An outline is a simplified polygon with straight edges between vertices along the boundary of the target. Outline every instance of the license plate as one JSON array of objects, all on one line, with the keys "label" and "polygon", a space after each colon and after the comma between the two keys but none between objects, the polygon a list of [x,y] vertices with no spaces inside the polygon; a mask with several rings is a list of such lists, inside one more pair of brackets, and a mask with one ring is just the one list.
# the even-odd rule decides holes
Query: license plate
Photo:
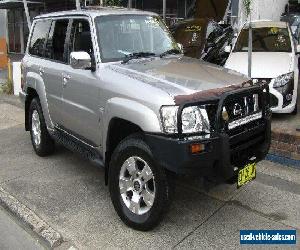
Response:
[{"label": "license plate", "polygon": [[248,183],[256,178],[256,163],[251,163],[247,165],[244,168],[239,171],[238,176],[238,180],[237,187],[239,188]]}]

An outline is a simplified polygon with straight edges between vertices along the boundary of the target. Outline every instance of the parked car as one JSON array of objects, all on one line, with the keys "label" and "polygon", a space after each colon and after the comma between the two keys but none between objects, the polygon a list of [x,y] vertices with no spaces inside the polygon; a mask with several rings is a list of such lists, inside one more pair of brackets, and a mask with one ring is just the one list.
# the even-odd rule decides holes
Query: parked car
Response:
[{"label": "parked car", "polygon": [[300,13],[291,13],[287,14],[284,14],[280,19],[281,21],[289,23],[290,26],[293,34],[293,36],[296,32],[297,27],[300,23]]},{"label": "parked car", "polygon": [[178,23],[173,27],[171,27],[172,34],[177,42],[183,45],[184,53],[186,56],[194,58],[201,58],[206,51],[214,45],[214,41],[223,34],[223,28],[216,22],[210,19],[206,19],[202,18],[203,19],[189,19]]},{"label": "parked car", "polygon": [[202,57],[203,60],[208,62],[222,66],[224,66],[229,55],[225,50],[226,46],[231,46],[234,38],[234,32],[232,28],[228,27],[223,30],[223,34],[215,39],[215,41],[207,46]]},{"label": "parked car", "polygon": [[27,50],[22,63],[22,91],[19,96],[25,105],[25,131],[30,131],[32,144],[37,155],[44,157],[54,152],[55,142],[60,143],[105,168],[105,180],[108,184],[113,205],[121,219],[130,227],[140,230],[150,230],[160,222],[169,205],[174,186],[174,174],[209,176],[225,181],[233,181],[240,187],[256,177],[256,164],[266,156],[270,145],[270,111],[265,97],[266,85],[253,85],[251,80],[237,73],[230,73],[226,69],[183,56],[177,44],[158,15],[150,12],[115,8],[101,8],[88,10],[60,12],[39,16],[34,19]]},{"label": "parked car", "polygon": [[[297,93],[299,77],[298,62],[298,57],[297,55],[300,51],[299,45],[295,49],[295,46],[292,35],[287,23],[285,22],[257,21],[252,23],[253,31],[252,76],[255,81],[263,81],[269,84],[272,111],[276,113],[297,113]],[[241,31],[225,65],[226,68],[231,69],[246,75],[248,74],[248,44],[249,24],[246,24]]]},{"label": "parked car", "polygon": [[183,45],[184,55],[195,58],[202,59],[208,62],[223,66],[228,58],[228,54],[224,50],[227,45],[231,45],[234,36],[234,32],[230,26],[226,26],[224,27],[213,20],[207,19],[191,19],[178,23],[171,28],[172,33],[175,38],[177,42]]}]

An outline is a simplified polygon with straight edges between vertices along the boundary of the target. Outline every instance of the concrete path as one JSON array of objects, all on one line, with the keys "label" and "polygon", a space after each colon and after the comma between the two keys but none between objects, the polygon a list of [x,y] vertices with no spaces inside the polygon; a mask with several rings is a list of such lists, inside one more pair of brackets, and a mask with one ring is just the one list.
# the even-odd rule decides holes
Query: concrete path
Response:
[{"label": "concrete path", "polygon": [[16,249],[29,250],[40,250],[45,249],[31,233],[23,229],[15,219],[0,207],[0,243],[0,249],[11,249],[18,250]]},{"label": "concrete path", "polygon": [[[0,98],[0,186],[37,214],[50,225],[64,236],[64,241],[74,245],[80,249],[113,249],[117,248],[146,249],[168,249],[172,248],[193,249],[241,249],[239,241],[239,229],[297,229],[299,238],[300,226],[300,170],[265,161],[259,164],[257,179],[245,187],[237,190],[235,186],[226,185],[212,186],[207,192],[207,186],[203,186],[201,179],[178,179],[173,205],[168,213],[158,228],[150,232],[145,233],[135,231],[125,226],[120,220],[114,210],[110,200],[108,189],[104,183],[104,173],[103,169],[95,167],[85,160],[63,148],[58,146],[55,155],[45,158],[40,158],[34,154],[30,141],[29,133],[25,132],[23,122],[23,111],[14,100],[4,100]],[[288,246],[283,249],[300,249],[299,240],[297,246]]]}]

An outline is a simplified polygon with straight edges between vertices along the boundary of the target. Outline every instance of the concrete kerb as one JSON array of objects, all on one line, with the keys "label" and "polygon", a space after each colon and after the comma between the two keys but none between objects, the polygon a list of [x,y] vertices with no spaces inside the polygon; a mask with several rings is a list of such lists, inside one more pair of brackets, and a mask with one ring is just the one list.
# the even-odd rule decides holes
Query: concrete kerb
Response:
[{"label": "concrete kerb", "polygon": [[16,199],[15,197],[11,195],[0,186],[0,205],[1,205],[20,219],[23,223],[34,231],[40,237],[52,248],[57,247],[63,243],[63,237],[42,219],[32,211],[26,206]]}]

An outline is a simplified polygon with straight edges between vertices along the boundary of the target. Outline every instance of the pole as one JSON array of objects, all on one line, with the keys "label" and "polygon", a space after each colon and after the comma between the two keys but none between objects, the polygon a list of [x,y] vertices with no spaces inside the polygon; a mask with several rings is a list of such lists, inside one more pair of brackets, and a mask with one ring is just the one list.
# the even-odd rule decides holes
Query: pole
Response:
[{"label": "pole", "polygon": [[79,10],[81,9],[80,4],[80,0],[75,0],[76,2],[76,9]]},{"label": "pole", "polygon": [[28,28],[30,32],[31,26],[31,22],[28,8],[27,1],[28,0],[23,0],[23,3],[26,16]]},{"label": "pole", "polygon": [[248,77],[251,78],[252,76],[252,59],[253,45],[252,47],[253,43],[252,30],[251,17],[251,13],[250,15],[249,27],[249,31],[248,48]]},{"label": "pole", "polygon": [[128,8],[132,8],[132,0],[128,0]]},{"label": "pole", "polygon": [[163,0],[163,19],[166,20],[166,0]]}]

